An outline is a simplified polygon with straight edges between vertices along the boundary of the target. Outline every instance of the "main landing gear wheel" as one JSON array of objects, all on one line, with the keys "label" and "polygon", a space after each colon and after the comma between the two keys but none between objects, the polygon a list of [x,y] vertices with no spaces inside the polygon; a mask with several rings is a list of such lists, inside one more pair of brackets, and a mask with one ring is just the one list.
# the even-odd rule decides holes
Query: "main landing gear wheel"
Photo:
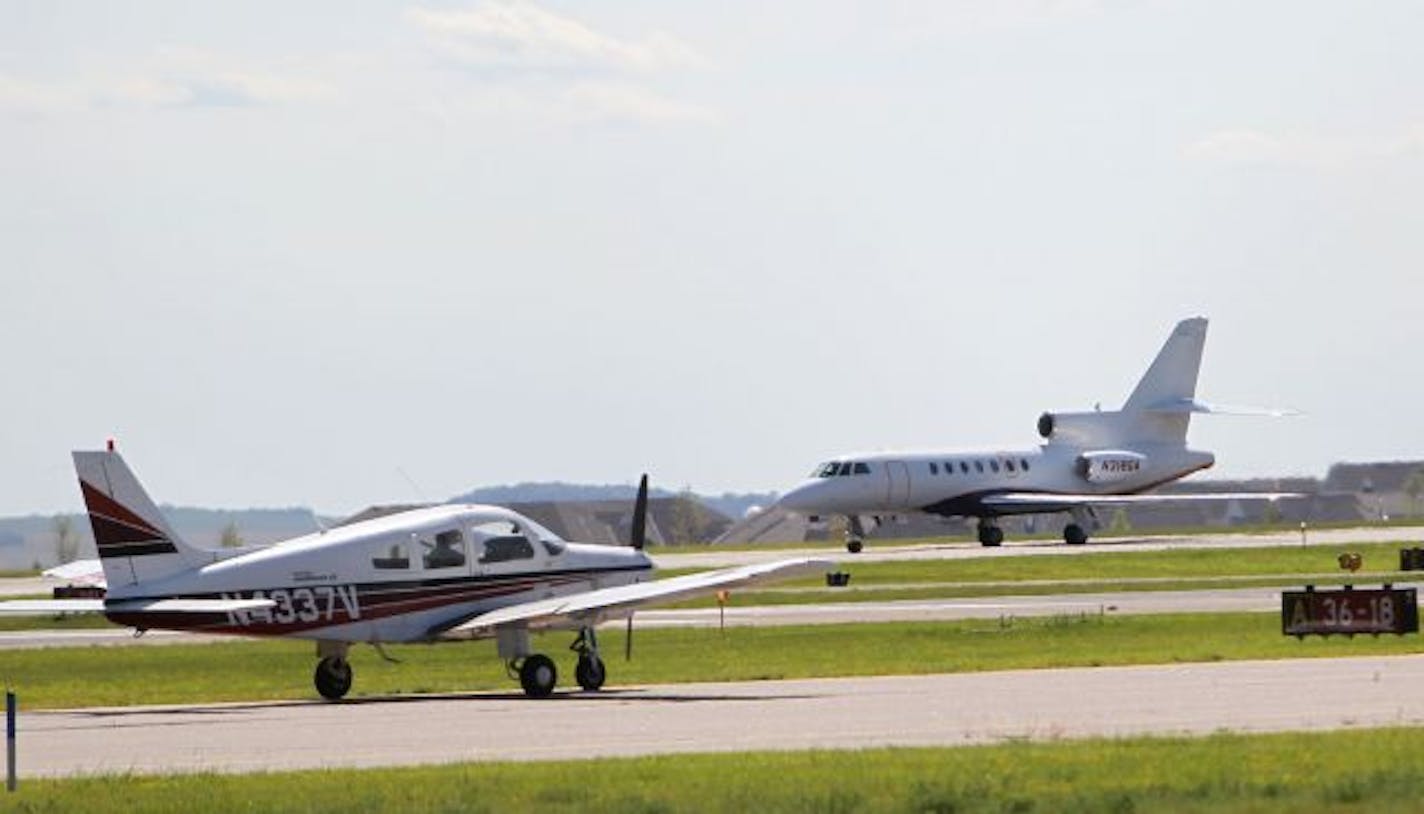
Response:
[{"label": "main landing gear wheel", "polygon": [[981,522],[978,526],[978,539],[981,544],[986,547],[995,547],[1000,546],[1003,541],[1004,535],[1003,530],[998,526]]},{"label": "main landing gear wheel", "polygon": [[529,697],[538,698],[548,697],[553,692],[557,679],[557,670],[553,661],[547,656],[540,654],[533,654],[524,659],[519,669],[520,682],[525,692]]},{"label": "main landing gear wheel", "polygon": [[1072,545],[1081,545],[1086,543],[1088,539],[1088,535],[1082,526],[1076,523],[1070,523],[1064,529],[1063,536],[1066,543]]},{"label": "main landing gear wheel", "polygon": [[576,680],[581,688],[591,692],[599,690],[603,686],[606,676],[606,670],[603,661],[595,654],[581,654],[578,659],[576,667]]},{"label": "main landing gear wheel", "polygon": [[353,672],[349,662],[344,659],[332,657],[322,659],[317,665],[314,676],[314,684],[321,696],[329,700],[338,700],[346,695],[352,685],[353,677]]}]

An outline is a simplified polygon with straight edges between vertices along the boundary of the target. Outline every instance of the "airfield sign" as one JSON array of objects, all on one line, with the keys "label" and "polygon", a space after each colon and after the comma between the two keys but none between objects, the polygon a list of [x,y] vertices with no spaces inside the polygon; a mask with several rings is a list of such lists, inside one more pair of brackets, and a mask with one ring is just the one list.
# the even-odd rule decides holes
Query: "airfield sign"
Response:
[{"label": "airfield sign", "polygon": [[1318,590],[1309,587],[1302,591],[1287,591],[1282,594],[1282,634],[1302,637],[1309,635],[1401,634],[1419,632],[1417,593],[1415,588],[1394,588],[1387,585],[1377,589],[1354,589],[1350,585],[1338,590]]}]

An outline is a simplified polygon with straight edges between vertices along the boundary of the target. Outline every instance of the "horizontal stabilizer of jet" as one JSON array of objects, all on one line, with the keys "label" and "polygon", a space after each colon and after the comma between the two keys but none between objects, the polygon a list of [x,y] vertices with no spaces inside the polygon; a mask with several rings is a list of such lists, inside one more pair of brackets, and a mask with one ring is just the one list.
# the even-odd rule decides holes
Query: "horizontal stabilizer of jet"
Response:
[{"label": "horizontal stabilizer of jet", "polygon": [[1182,398],[1159,403],[1146,408],[1148,412],[1167,414],[1186,414],[1190,413],[1203,414],[1269,417],[1285,417],[1301,415],[1299,411],[1293,409],[1242,405],[1229,405],[1211,404],[1192,398]]},{"label": "horizontal stabilizer of jet", "polygon": [[804,558],[782,560],[597,590],[569,596],[516,604],[478,615],[440,634],[446,639],[476,638],[490,635],[497,626],[517,624],[533,628],[590,625],[607,618],[615,618],[646,604],[679,600],[713,593],[719,590],[775,579],[785,579],[827,570],[835,566],[831,561]]}]

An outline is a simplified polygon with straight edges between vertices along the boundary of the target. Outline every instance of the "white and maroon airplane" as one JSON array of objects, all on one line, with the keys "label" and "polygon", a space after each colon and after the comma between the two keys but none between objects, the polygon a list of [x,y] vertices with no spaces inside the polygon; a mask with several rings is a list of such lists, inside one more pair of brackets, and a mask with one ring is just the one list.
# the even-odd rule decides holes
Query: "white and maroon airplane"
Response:
[{"label": "white and maroon airplane", "polygon": [[164,629],[247,636],[273,636],[315,640],[319,660],[314,679],[317,691],[328,700],[345,696],[354,676],[347,657],[350,645],[496,638],[498,652],[531,698],[550,695],[558,677],[553,660],[530,649],[530,630],[563,629],[578,630],[576,680],[584,690],[599,690],[606,676],[594,628],[608,619],[629,619],[637,607],[703,595],[735,586],[802,575],[829,567],[831,562],[794,559],[651,581],[654,565],[644,551],[648,478],[642,478],[634,511],[631,548],[568,542],[525,516],[497,506],[445,505],[413,510],[285,541],[264,549],[234,554],[188,545],[176,534],[110,442],[108,450],[72,453],[93,530],[108,593],[103,599],[22,600],[0,603],[0,613],[102,612],[109,620],[140,630]]},{"label": "white and maroon airplane", "polygon": [[911,512],[978,518],[978,540],[985,546],[1000,546],[1004,535],[996,520],[1006,515],[1068,512],[1072,516],[1062,533],[1067,544],[1084,544],[1095,521],[1093,507],[1202,500],[1269,499],[1299,496],[1287,493],[1142,494],[1153,488],[1214,465],[1212,453],[1187,448],[1186,437],[1191,413],[1288,416],[1292,411],[1262,408],[1211,406],[1194,398],[1207,329],[1205,317],[1180,321],[1120,411],[1042,413],[1036,427],[1045,442],[1034,450],[930,451],[847,454],[817,466],[809,478],[782,496],[778,505],[809,516],[842,515],[848,517],[847,548],[853,553],[861,550],[864,533],[863,515],[873,518]]}]

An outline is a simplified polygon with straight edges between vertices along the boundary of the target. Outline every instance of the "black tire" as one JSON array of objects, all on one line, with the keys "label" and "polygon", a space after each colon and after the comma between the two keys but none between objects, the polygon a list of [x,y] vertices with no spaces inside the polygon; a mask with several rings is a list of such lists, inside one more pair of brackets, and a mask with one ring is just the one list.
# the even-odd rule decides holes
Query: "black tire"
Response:
[{"label": "black tire", "polygon": [[850,553],[855,554],[861,553],[863,549],[863,541],[857,539],[847,540],[846,547]]},{"label": "black tire", "polygon": [[353,682],[353,672],[350,664],[346,660],[333,657],[321,659],[317,666],[314,675],[314,683],[317,690],[322,697],[328,700],[339,700],[347,694]]},{"label": "black tire", "polygon": [[1079,525],[1075,523],[1065,526],[1063,534],[1065,542],[1070,545],[1081,545],[1087,542],[1088,536],[1085,530]]},{"label": "black tire", "polygon": [[579,686],[586,691],[594,692],[602,688],[606,678],[606,666],[598,656],[589,654],[580,655],[576,667],[576,679]]},{"label": "black tire", "polygon": [[525,693],[532,698],[544,698],[552,694],[557,682],[557,669],[553,661],[547,656],[540,654],[533,654],[524,659],[520,667],[520,680]]},{"label": "black tire", "polygon": [[987,547],[997,547],[1002,544],[1004,535],[1002,529],[997,526],[981,525],[978,530],[978,539],[982,546]]}]

